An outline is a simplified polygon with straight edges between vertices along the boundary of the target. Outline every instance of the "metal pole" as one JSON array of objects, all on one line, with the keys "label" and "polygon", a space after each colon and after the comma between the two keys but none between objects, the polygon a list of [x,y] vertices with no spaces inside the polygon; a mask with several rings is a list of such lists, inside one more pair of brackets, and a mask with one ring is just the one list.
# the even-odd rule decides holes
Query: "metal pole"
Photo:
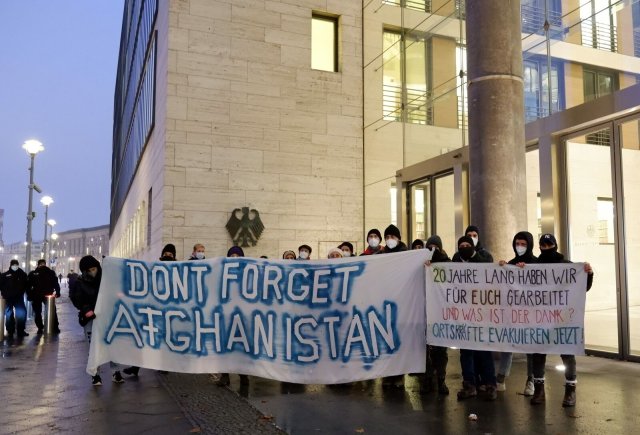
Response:
[{"label": "metal pole", "polygon": [[48,217],[48,205],[45,205],[44,229],[43,248],[43,259],[45,260],[45,264],[48,264],[46,263],[47,257],[47,237]]},{"label": "metal pole", "polygon": [[6,302],[4,298],[0,297],[0,342],[4,340],[5,336],[5,316]]},{"label": "metal pole", "polygon": [[33,213],[32,204],[33,199],[34,179],[34,162],[35,154],[30,154],[30,165],[29,169],[30,175],[29,191],[28,210],[27,217],[26,250],[25,255],[26,259],[25,264],[25,270],[27,274],[30,272],[31,255],[32,233],[32,221],[34,217]]},{"label": "metal pole", "polygon": [[56,300],[55,295],[46,295],[46,326],[45,332],[49,335],[53,334],[55,328],[54,323],[55,301]]}]

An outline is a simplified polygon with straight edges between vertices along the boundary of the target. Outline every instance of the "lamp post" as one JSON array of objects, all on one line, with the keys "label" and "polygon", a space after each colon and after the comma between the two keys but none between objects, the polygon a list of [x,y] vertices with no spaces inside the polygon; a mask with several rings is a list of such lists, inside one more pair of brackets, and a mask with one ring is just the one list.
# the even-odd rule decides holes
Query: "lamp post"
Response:
[{"label": "lamp post", "polygon": [[36,140],[26,140],[22,147],[30,155],[30,165],[29,170],[30,174],[29,193],[28,208],[27,219],[26,250],[25,255],[26,259],[25,264],[25,271],[29,274],[31,263],[32,226],[34,215],[32,207],[33,195],[33,190],[41,191],[34,183],[34,161],[36,154],[44,150],[42,143]]},{"label": "lamp post", "polygon": [[45,207],[44,231],[43,246],[43,258],[46,263],[47,253],[47,229],[49,224],[48,221],[48,209],[49,205],[53,203],[53,199],[49,196],[43,196],[40,201]]}]

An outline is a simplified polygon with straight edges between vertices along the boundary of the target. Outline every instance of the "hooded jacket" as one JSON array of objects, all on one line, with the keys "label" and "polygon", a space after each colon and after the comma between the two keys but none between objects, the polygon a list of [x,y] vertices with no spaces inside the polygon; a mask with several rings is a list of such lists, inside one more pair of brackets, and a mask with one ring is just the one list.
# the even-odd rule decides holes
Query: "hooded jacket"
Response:
[{"label": "hooded jacket", "polygon": [[[493,258],[491,254],[482,244],[480,237],[480,233],[477,226],[471,225],[466,228],[464,235],[471,231],[475,231],[478,235],[478,241],[475,247],[476,253],[480,255],[482,261],[474,260],[474,262],[494,262]],[[453,257],[452,261],[457,262],[461,262],[462,260],[457,252]]]},{"label": "hooded jacket", "polygon": [[98,266],[98,272],[95,278],[91,278],[83,272],[70,286],[69,291],[69,296],[73,304],[79,311],[79,322],[83,327],[90,320],[85,317],[86,313],[95,309],[101,280],[102,271],[101,266]]},{"label": "hooded jacket", "polygon": [[[566,263],[572,263],[571,261],[565,258],[563,254],[559,253],[557,250],[557,246],[553,246],[555,247],[544,251],[542,251],[536,262],[543,264]],[[587,274],[587,292],[592,287],[593,279],[593,273]]]},{"label": "hooded jacket", "polygon": [[[533,236],[530,232],[526,231],[521,231],[516,234],[513,239],[512,246],[514,253],[517,255],[507,263],[513,265],[520,263],[524,263],[528,264],[533,263],[537,263],[538,261],[537,257],[533,255],[533,242],[534,244]],[[526,240],[527,244],[527,251],[521,256],[518,255],[516,251],[516,240]]]},{"label": "hooded jacket", "polygon": [[376,253],[378,254],[384,254],[400,252],[407,251],[408,249],[407,245],[399,239],[397,246],[395,248],[391,249],[387,246],[386,246],[381,250]]},{"label": "hooded jacket", "polygon": [[2,297],[7,300],[22,297],[27,289],[27,275],[20,267],[15,271],[10,269],[0,275],[0,288]]}]

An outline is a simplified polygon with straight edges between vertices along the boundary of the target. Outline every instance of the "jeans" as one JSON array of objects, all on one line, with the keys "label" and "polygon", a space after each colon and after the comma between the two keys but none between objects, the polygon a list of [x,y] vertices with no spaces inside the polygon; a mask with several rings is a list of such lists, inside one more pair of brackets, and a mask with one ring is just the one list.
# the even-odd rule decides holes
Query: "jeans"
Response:
[{"label": "jeans", "polygon": [[[576,360],[574,355],[569,355],[563,354],[561,356],[565,369],[565,380],[571,382],[575,382],[577,377],[577,373]],[[533,375],[535,380],[544,380],[546,359],[546,354],[533,354]]]},{"label": "jeans", "polygon": [[464,382],[470,385],[475,385],[478,383],[481,385],[489,385],[496,386],[496,381],[495,368],[493,360],[492,352],[488,351],[477,351],[464,349],[460,349],[460,360],[463,378]]},{"label": "jeans", "polygon": [[[6,327],[8,334],[13,334],[16,330],[16,322],[17,324],[17,331],[18,335],[25,333],[26,317],[26,309],[23,296],[18,297],[15,297],[6,299],[6,308],[5,313],[6,323]],[[15,318],[14,315],[14,309],[15,311]]]}]

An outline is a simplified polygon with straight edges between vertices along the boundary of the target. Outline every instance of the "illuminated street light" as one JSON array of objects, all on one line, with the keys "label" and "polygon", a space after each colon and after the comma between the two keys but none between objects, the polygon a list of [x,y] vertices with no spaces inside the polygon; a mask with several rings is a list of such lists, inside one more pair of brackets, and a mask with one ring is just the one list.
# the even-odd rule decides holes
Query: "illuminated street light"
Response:
[{"label": "illuminated street light", "polygon": [[34,218],[34,214],[32,209],[33,193],[33,189],[41,190],[34,184],[34,161],[36,154],[44,150],[42,143],[36,140],[27,140],[22,147],[30,155],[30,165],[29,170],[30,176],[30,180],[28,188],[29,190],[28,211],[27,216],[26,250],[25,270],[28,274],[30,270],[31,256],[32,232],[32,221]]},{"label": "illuminated street light", "polygon": [[43,253],[43,258],[46,262],[47,254],[47,228],[49,224],[48,217],[48,208],[54,201],[52,197],[48,196],[43,196],[40,201],[45,207],[45,217],[43,245],[42,251]]}]

